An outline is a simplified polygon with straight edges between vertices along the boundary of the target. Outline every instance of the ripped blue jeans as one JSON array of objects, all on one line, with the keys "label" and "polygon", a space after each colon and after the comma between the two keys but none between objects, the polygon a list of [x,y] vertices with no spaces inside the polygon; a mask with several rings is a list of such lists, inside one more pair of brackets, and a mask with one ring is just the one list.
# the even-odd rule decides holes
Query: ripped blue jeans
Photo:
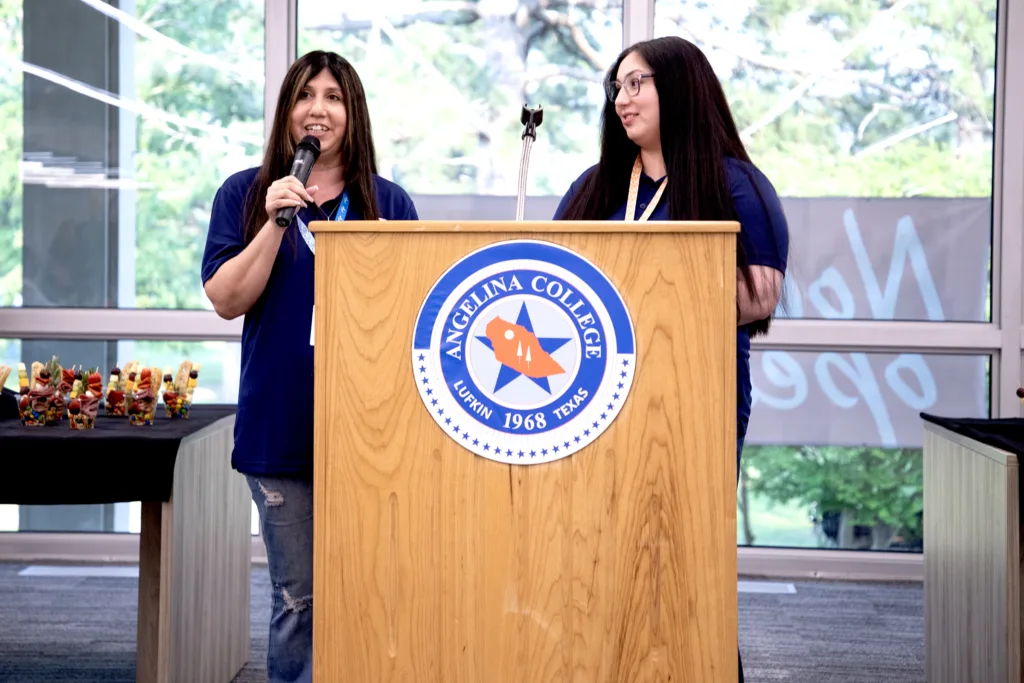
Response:
[{"label": "ripped blue jeans", "polygon": [[267,550],[269,572],[272,588],[272,602],[268,642],[267,673],[268,683],[312,683],[312,656],[313,616],[313,491],[311,479],[246,476],[259,514],[263,539]]}]

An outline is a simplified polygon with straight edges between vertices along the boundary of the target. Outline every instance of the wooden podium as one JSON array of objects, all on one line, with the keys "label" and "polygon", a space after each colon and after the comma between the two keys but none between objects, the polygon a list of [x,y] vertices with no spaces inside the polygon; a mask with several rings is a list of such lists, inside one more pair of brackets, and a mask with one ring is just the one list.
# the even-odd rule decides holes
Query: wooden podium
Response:
[{"label": "wooden podium", "polygon": [[[315,683],[544,683],[557,681],[587,683],[728,683],[737,679],[736,454],[736,223],[414,222],[316,222],[315,328],[314,679]],[[636,368],[629,393],[617,416],[596,441],[567,457],[535,465],[505,464],[469,451],[442,429],[419,392],[412,347],[414,327],[428,293],[443,274],[471,252],[514,239],[556,244],[588,260],[612,283],[626,305],[635,332]]]}]

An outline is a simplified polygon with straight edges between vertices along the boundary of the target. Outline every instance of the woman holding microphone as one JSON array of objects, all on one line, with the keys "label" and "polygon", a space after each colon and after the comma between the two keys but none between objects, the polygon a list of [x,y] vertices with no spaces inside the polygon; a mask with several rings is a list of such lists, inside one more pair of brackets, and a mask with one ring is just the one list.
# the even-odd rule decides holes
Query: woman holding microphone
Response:
[{"label": "woman holding microphone", "polygon": [[[290,68],[282,85],[262,166],[230,175],[215,196],[202,266],[203,286],[216,312],[226,320],[243,316],[241,372],[231,466],[245,475],[260,516],[272,585],[272,601],[267,664],[269,683],[312,681],[313,537],[313,320],[315,239],[306,227],[312,220],[417,220],[415,205],[401,187],[377,175],[376,158],[366,99],[360,78],[349,62],[334,53],[318,51],[301,56]],[[289,173],[297,144],[308,135],[318,138],[321,150],[305,185]],[[279,209],[294,207],[296,216],[286,228],[274,222]]]}]

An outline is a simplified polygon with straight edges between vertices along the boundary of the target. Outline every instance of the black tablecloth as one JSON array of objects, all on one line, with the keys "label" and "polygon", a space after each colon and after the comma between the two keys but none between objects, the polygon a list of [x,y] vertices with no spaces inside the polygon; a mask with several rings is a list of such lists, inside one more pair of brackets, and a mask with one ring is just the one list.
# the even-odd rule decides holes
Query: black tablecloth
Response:
[{"label": "black tablecloth", "polygon": [[1018,418],[991,419],[979,418],[954,418],[942,417],[921,413],[922,419],[944,428],[956,434],[970,438],[990,446],[1012,453],[1024,459],[1024,419]]},{"label": "black tablecloth", "polygon": [[188,420],[172,420],[164,416],[161,407],[152,426],[132,426],[126,417],[105,417],[101,408],[93,430],[72,431],[66,421],[54,426],[26,427],[17,419],[0,419],[0,504],[91,504],[138,501],[169,501],[176,458],[182,439],[235,412],[236,406],[216,405],[193,405]]}]

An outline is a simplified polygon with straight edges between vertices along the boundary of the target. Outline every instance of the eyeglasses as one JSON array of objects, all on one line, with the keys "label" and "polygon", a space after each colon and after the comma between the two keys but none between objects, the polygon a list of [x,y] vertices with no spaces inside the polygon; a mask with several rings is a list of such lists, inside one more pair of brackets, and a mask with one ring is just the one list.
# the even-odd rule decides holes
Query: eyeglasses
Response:
[{"label": "eyeglasses", "polygon": [[654,73],[631,73],[626,78],[624,83],[621,83],[616,80],[610,80],[605,82],[605,89],[606,95],[609,101],[614,102],[616,99],[620,90],[624,87],[629,97],[635,97],[639,94],[643,79],[654,78]]}]

